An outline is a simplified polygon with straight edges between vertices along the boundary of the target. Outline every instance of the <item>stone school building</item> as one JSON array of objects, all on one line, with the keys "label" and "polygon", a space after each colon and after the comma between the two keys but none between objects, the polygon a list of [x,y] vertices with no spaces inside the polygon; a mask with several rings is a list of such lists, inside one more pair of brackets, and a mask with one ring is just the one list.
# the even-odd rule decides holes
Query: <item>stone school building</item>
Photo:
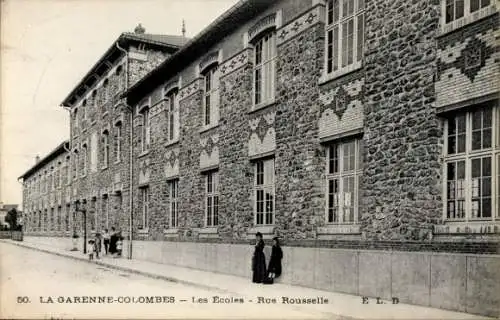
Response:
[{"label": "stone school building", "polygon": [[65,228],[81,235],[85,227],[90,233],[114,226],[126,236],[125,255],[135,258],[249,277],[254,235],[260,231],[267,240],[278,235],[283,243],[284,253],[282,282],[359,295],[387,298],[398,297],[402,302],[488,315],[499,315],[500,237],[500,111],[499,14],[495,0],[421,0],[417,1],[361,0],[241,0],[191,39],[147,34],[140,25],[133,33],[123,33],[62,103],[71,116],[71,134],[64,158],[69,168],[64,185],[66,197],[60,201],[70,217],[61,221],[65,227],[50,223],[51,215],[50,193],[43,185],[55,177],[45,166],[34,167],[24,175],[24,208],[28,216],[27,235],[44,235],[36,241],[51,241]]}]

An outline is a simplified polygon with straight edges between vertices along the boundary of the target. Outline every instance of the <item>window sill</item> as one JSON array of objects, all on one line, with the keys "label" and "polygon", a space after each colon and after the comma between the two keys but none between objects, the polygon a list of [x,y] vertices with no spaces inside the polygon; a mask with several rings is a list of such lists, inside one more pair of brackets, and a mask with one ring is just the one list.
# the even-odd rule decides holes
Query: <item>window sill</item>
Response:
[{"label": "window sill", "polygon": [[454,31],[484,18],[494,14],[497,12],[496,7],[494,2],[487,7],[481,9],[471,14],[465,15],[464,17],[446,24],[442,23],[441,22],[442,26],[439,32],[438,37],[443,36]]},{"label": "window sill", "polygon": [[178,229],[176,228],[171,228],[167,229],[164,229],[163,233],[165,237],[170,237],[170,238],[174,237],[178,237]]},{"label": "window sill", "polygon": [[445,225],[439,225],[435,226],[434,233],[438,235],[443,234],[500,234],[500,221],[495,221],[475,220],[473,221],[445,221]]},{"label": "window sill", "polygon": [[200,238],[217,238],[218,236],[218,227],[216,226],[209,226],[202,228],[200,228],[197,230]]},{"label": "window sill", "polygon": [[141,158],[148,155],[150,152],[150,150],[145,150],[147,151],[144,151],[138,155],[138,158]]},{"label": "window sill", "polygon": [[323,227],[318,227],[317,231],[318,235],[325,235],[346,234],[361,234],[359,224],[345,224],[341,225],[327,225]]},{"label": "window sill", "polygon": [[259,225],[248,229],[247,232],[247,237],[248,239],[252,239],[254,238],[256,233],[259,232],[262,234],[264,239],[270,239],[275,236],[274,235],[275,225]]},{"label": "window sill", "polygon": [[109,168],[108,167],[107,165],[102,167],[101,166],[101,170],[105,170]]},{"label": "window sill", "polygon": [[146,229],[138,229],[137,233],[141,235],[145,235],[149,234],[149,228],[144,228]]},{"label": "window sill", "polygon": [[321,77],[320,77],[318,81],[318,85],[323,85],[331,81],[346,75],[350,73],[358,70],[362,68],[363,66],[361,62],[356,62],[346,67],[333,72],[329,74],[325,73],[324,71]]},{"label": "window sill", "polygon": [[179,143],[179,139],[174,140],[168,141],[165,143],[165,147],[171,146],[176,144]]},{"label": "window sill", "polygon": [[199,131],[200,134],[205,132],[208,131],[209,131],[218,127],[219,126],[218,122],[217,124],[210,125],[206,125],[202,126],[202,127]]},{"label": "window sill", "polygon": [[116,160],[114,163],[114,165],[117,165],[121,163],[121,160]]},{"label": "window sill", "polygon": [[246,113],[251,114],[258,111],[272,106],[276,104],[276,100],[274,98],[273,100],[265,102],[263,102],[257,105],[253,105],[251,110]]}]

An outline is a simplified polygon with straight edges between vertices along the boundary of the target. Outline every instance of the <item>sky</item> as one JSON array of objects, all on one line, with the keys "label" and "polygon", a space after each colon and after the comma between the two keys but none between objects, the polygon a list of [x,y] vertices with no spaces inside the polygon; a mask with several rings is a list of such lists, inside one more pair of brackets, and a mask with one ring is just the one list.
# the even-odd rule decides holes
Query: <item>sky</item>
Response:
[{"label": "sky", "polygon": [[22,204],[22,184],[16,179],[34,165],[36,155],[43,157],[69,137],[69,114],[60,106],[61,102],[122,32],[132,32],[139,22],[146,29],[146,33],[181,35],[182,19],[186,20],[186,37],[192,37],[234,4],[238,0],[1,0],[0,100],[0,202]]}]

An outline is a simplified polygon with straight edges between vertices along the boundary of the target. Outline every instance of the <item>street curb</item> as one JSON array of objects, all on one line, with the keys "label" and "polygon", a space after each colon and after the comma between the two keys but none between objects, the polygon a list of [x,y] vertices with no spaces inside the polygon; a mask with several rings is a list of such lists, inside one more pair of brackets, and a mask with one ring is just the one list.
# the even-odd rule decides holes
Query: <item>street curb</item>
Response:
[{"label": "street curb", "polygon": [[[86,258],[82,257],[77,257],[67,254],[55,251],[30,246],[20,242],[8,241],[5,239],[0,239],[0,243],[6,243],[32,250],[46,253],[78,261],[86,262],[90,264],[103,266],[112,269],[139,275],[154,279],[166,281],[186,285],[197,288],[221,293],[242,295],[240,294],[242,293],[223,289],[213,286],[205,285],[194,282],[156,274],[142,271],[131,268],[119,266],[104,262],[93,260],[95,261],[90,261]],[[322,319],[328,319],[357,320],[360,319],[349,316],[345,316],[328,312],[320,311],[314,311],[317,313],[323,314],[327,317]],[[301,311],[312,311],[303,307],[295,306],[292,308]]]},{"label": "street curb", "polygon": [[0,242],[6,243],[33,250],[71,259],[73,260],[85,262],[91,264],[103,266],[108,268],[131,273],[159,280],[182,284],[207,290],[216,291],[222,293],[234,293],[239,294],[236,292],[226,290],[213,286],[205,285],[194,282],[193,281],[181,280],[180,279],[143,271],[131,268],[120,266],[105,262],[95,260],[90,262],[87,258],[81,257],[77,257],[67,254],[55,251],[34,247],[18,242],[5,241],[5,239],[0,239]]}]

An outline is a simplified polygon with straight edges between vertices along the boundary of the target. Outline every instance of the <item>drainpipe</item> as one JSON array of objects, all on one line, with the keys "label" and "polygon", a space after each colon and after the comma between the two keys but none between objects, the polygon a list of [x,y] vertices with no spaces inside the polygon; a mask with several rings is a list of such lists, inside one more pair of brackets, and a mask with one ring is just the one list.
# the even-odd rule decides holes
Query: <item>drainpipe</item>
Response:
[{"label": "drainpipe", "polygon": [[[128,254],[127,258],[132,260],[132,253],[133,245],[132,247],[133,224],[133,132],[133,111],[132,107],[125,102],[125,106],[129,113],[130,129],[129,162],[129,243]],[[125,88],[128,89],[129,85],[129,68],[128,53],[125,49],[121,48],[118,40],[116,43],[116,47],[125,54]]]}]

